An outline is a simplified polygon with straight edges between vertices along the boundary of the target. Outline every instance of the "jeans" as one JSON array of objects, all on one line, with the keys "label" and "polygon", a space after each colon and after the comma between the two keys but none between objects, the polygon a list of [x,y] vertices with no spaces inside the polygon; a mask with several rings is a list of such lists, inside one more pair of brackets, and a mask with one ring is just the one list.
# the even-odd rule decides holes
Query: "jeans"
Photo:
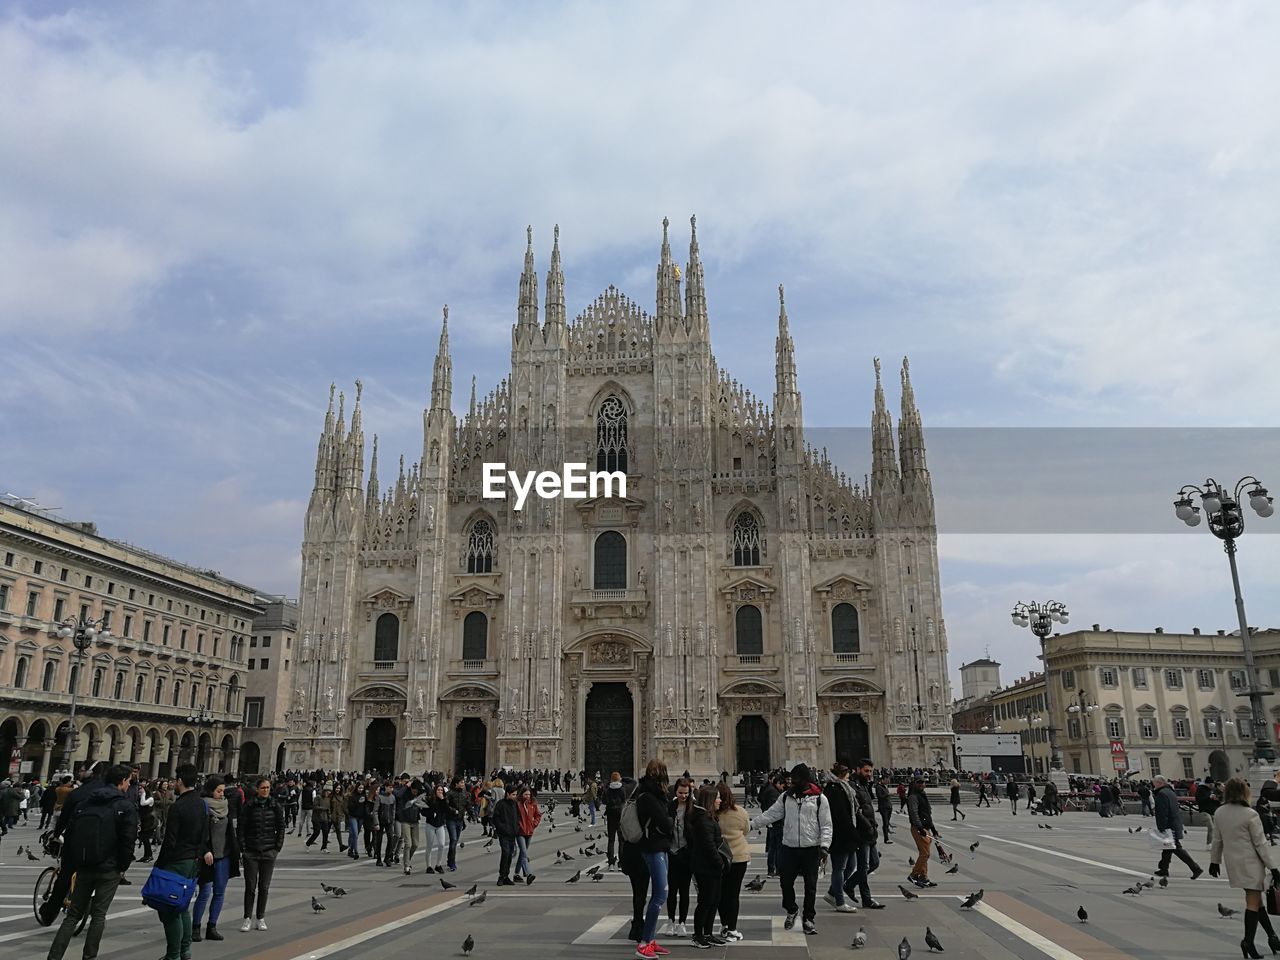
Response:
[{"label": "jeans", "polygon": [[302,809],[297,818],[296,825],[296,829],[297,835],[301,836],[311,825],[312,809]]},{"label": "jeans", "polygon": [[590,823],[592,827],[596,825],[596,801],[592,801],[587,805],[590,813]]},{"label": "jeans", "polygon": [[749,865],[749,861],[733,862],[725,875],[721,891],[719,910],[722,925],[728,930],[736,930],[740,909],[740,896],[745,874]]},{"label": "jeans", "polygon": [[510,869],[513,858],[515,854],[516,846],[515,837],[500,836],[498,837],[501,853],[499,876],[502,880],[510,879]]},{"label": "jeans", "polygon": [[694,917],[694,936],[704,938],[712,936],[714,920],[721,899],[723,882],[723,874],[716,872],[700,873],[696,875],[698,894]]},{"label": "jeans", "polygon": [[886,842],[890,841],[890,831],[891,833],[890,823],[893,813],[891,805],[879,808],[884,839]]},{"label": "jeans", "polygon": [[61,960],[73,936],[76,926],[87,910],[91,914],[83,947],[83,957],[88,958],[96,957],[104,929],[106,915],[110,907],[119,883],[119,872],[113,869],[82,868],[76,872],[76,883],[67,912],[55,936],[48,955],[51,960]]},{"label": "jeans", "polygon": [[857,857],[854,848],[840,851],[830,851],[830,876],[829,895],[833,897],[838,905],[843,905],[845,883],[854,872],[857,861]]},{"label": "jeans", "polygon": [[[449,846],[448,830],[445,825],[435,826],[426,823],[425,828],[426,839],[425,858],[428,868],[442,866]],[[419,825],[409,825],[411,832],[411,842],[416,849],[416,835]],[[412,851],[404,862],[408,863],[412,856]]]},{"label": "jeans", "polygon": [[515,837],[518,851],[518,860],[516,868],[516,874],[522,876],[528,876],[529,872],[528,851],[531,838],[521,835]]},{"label": "jeans", "polygon": [[808,847],[796,848],[783,845],[779,853],[779,870],[784,909],[790,914],[798,912],[795,890],[795,881],[798,876],[802,878],[804,887],[803,920],[812,921],[816,915],[816,898],[817,880],[821,850],[817,847]]},{"label": "jeans", "polygon": [[770,876],[774,876],[778,871],[777,863],[778,851],[781,847],[782,831],[782,823],[775,823],[766,828],[766,851],[767,871]]},{"label": "jeans", "polygon": [[245,887],[244,898],[244,918],[251,918],[255,916],[254,910],[256,894],[256,919],[264,919],[270,884],[276,860],[245,853],[242,863]]},{"label": "jeans", "polygon": [[[419,847],[419,823],[398,823],[399,835],[405,851],[401,856],[402,862],[407,865],[411,863],[413,857]],[[400,854],[399,847],[396,852]]]},{"label": "jeans", "polygon": [[855,848],[854,857],[856,864],[856,868],[845,885],[847,890],[856,885],[863,906],[869,906],[873,901],[870,891],[869,879],[873,848],[872,844],[861,844]]},{"label": "jeans", "polygon": [[221,912],[229,879],[230,861],[228,857],[216,858],[213,865],[214,877],[213,882],[200,883],[193,911],[193,927],[198,928],[204,915],[206,906],[208,906],[208,926],[216,926]]},{"label": "jeans", "polygon": [[459,819],[450,819],[446,821],[446,827],[448,835],[448,842],[447,865],[451,870],[456,868],[456,857],[457,845],[465,823]]},{"label": "jeans", "polygon": [[911,830],[911,835],[916,844],[918,853],[910,873],[910,878],[928,879],[928,867],[930,852],[932,844],[932,836],[928,833],[924,832],[913,826]]},{"label": "jeans", "polygon": [[668,888],[668,854],[664,852],[646,853],[644,859],[650,876],[651,892],[640,943],[648,943],[654,941],[659,917],[667,900]]},{"label": "jeans", "polygon": [[348,839],[348,846],[352,852],[358,852],[360,834],[361,830],[361,819],[350,815],[347,819]]},{"label": "jeans", "polygon": [[1141,799],[1141,816],[1149,816],[1154,815],[1154,809],[1149,797],[1145,797]]},{"label": "jeans", "polygon": [[[166,944],[166,960],[177,960],[191,955],[192,916],[189,909],[180,910],[167,908],[156,911],[164,929]],[[194,878],[196,874],[196,860],[191,860],[173,861],[163,865],[165,869],[188,878]]]}]

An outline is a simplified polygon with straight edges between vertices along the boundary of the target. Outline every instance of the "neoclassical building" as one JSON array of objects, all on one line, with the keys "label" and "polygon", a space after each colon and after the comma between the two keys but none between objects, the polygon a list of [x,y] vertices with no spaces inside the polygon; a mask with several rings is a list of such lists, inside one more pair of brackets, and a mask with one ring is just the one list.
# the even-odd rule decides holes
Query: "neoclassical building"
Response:
[{"label": "neoclassical building", "polygon": [[[488,393],[455,417],[446,307],[418,458],[383,488],[375,436],[367,481],[359,380],[348,424],[344,397],[330,396],[303,533],[298,652],[285,746],[290,767],[475,770],[501,765],[632,771],[658,755],[674,770],[715,771],[870,757],[880,764],[916,765],[951,756],[946,635],[941,610],[933,498],[921,423],[904,359],[897,445],[876,361],[870,475],[858,484],[807,442],[792,339],[780,286],[773,398],[768,404],[731,378],[715,361],[696,231],[683,276],[673,260],[665,220],[653,315],[611,286],[569,320],[557,231],[540,312],[531,230],[512,333],[511,374]],[[577,499],[483,499],[484,463],[505,463],[507,471],[556,470],[567,461],[626,474],[626,496]]]}]

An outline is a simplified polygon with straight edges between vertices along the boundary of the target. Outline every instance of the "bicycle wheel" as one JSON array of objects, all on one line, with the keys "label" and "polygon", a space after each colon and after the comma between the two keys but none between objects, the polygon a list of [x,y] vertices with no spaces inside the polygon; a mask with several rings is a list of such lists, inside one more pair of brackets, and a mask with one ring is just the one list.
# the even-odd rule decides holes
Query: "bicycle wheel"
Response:
[{"label": "bicycle wheel", "polygon": [[48,866],[40,873],[37,879],[33,894],[33,910],[38,923],[42,926],[51,925],[45,923],[41,917],[41,908],[47,901],[51,893],[54,881],[59,869],[55,866]]}]

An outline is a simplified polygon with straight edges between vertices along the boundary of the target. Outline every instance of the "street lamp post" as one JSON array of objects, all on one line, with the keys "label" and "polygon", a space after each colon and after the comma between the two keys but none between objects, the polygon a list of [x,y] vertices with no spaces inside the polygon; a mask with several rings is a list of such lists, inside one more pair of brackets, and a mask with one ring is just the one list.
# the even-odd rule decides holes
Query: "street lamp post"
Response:
[{"label": "street lamp post", "polygon": [[1046,639],[1052,631],[1053,623],[1067,624],[1069,620],[1067,607],[1057,600],[1043,603],[1035,602],[1028,603],[1022,602],[1016,603],[1011,614],[1013,625],[1020,627],[1029,627],[1040,642],[1045,683],[1045,705],[1048,716],[1048,732],[1050,751],[1050,765],[1052,773],[1060,773],[1065,771],[1054,722],[1053,693],[1049,677],[1046,646]]},{"label": "street lamp post", "polygon": [[1081,732],[1085,743],[1085,749],[1090,776],[1094,773],[1092,762],[1092,745],[1089,734],[1088,718],[1097,712],[1100,708],[1098,704],[1089,702],[1085,690],[1080,688],[1077,695],[1076,702],[1067,707],[1067,712],[1080,717],[1082,724]]},{"label": "street lamp post", "polygon": [[[1209,530],[1223,542],[1229,563],[1248,679],[1247,688],[1238,695],[1248,696],[1254,732],[1253,765],[1272,764],[1276,759],[1276,751],[1267,727],[1263,705],[1263,693],[1258,682],[1251,639],[1241,592],[1236,559],[1236,540],[1243,534],[1245,526],[1241,498],[1247,486],[1250,506],[1260,518],[1270,517],[1274,512],[1273,499],[1257,478],[1247,475],[1237,482],[1233,490],[1224,487],[1210,477],[1201,485],[1187,485],[1182,488],[1174,505],[1176,516],[1190,527],[1198,526],[1201,519],[1200,510],[1202,506],[1209,523]],[[1200,496],[1200,506],[1193,505],[1192,496]]]},{"label": "street lamp post", "polygon": [[77,663],[73,669],[71,688],[71,700],[67,736],[69,767],[73,767],[75,753],[78,748],[78,731],[76,727],[77,696],[80,676],[83,671],[85,653],[96,637],[106,637],[111,633],[104,625],[104,618],[96,619],[71,617],[62,621],[56,635],[61,639],[71,639],[77,653]]}]

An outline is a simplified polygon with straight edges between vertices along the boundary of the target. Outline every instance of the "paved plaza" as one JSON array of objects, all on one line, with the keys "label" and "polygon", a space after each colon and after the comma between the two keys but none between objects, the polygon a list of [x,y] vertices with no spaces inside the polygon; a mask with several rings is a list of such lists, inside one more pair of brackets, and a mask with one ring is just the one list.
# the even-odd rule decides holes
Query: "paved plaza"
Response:
[{"label": "paved plaza", "polygon": [[[757,894],[743,892],[742,943],[705,952],[708,956],[821,958],[846,956],[859,925],[867,929],[866,960],[895,957],[903,936],[911,942],[914,956],[926,953],[925,927],[931,927],[950,957],[995,960],[1008,957],[1098,960],[1113,958],[1201,958],[1233,955],[1242,933],[1239,919],[1219,919],[1216,902],[1239,907],[1237,894],[1222,880],[1189,880],[1185,867],[1175,860],[1168,888],[1147,890],[1135,898],[1121,891],[1150,875],[1156,858],[1149,840],[1128,830],[1153,821],[1134,816],[1104,820],[1092,814],[1072,814],[1048,820],[1021,811],[1015,819],[1006,807],[967,809],[967,821],[939,824],[959,872],[947,876],[935,862],[931,874],[940,886],[907,903],[898,891],[915,848],[906,840],[882,847],[883,863],[873,879],[873,893],[888,909],[840,916],[819,899],[816,936],[785,930],[776,881]],[[604,860],[577,856],[592,828],[576,833],[568,816],[557,816],[557,830],[540,829],[532,847],[535,882],[531,887],[496,888],[497,845],[486,849],[477,827],[467,829],[457,873],[444,875],[458,889],[442,891],[438,876],[421,873],[421,852],[412,876],[329,852],[305,849],[300,838],[289,837],[272,885],[268,932],[239,933],[242,883],[232,879],[220,928],[227,940],[192,945],[197,959],[310,960],[327,956],[386,958],[459,955],[466,936],[475,937],[474,957],[628,957],[629,883],[622,874],[606,874],[601,882],[564,883],[576,870]],[[41,867],[15,852],[37,838],[34,827],[17,827],[0,846],[0,958],[42,958],[53,931],[36,927],[31,912],[31,889]],[[135,865],[129,872],[136,885],[119,888],[100,957],[151,958],[164,952],[155,913],[137,898],[147,865]],[[1192,828],[1188,850],[1207,867],[1203,828]],[[764,871],[762,838],[755,838],[749,879]],[[981,887],[986,893],[977,910],[961,911],[960,899]],[[462,892],[477,880],[488,898],[472,907]],[[659,939],[677,955],[695,954],[687,939]],[[320,881],[347,889],[346,897],[323,896]],[[554,866],[558,848],[573,852],[574,862]],[[313,894],[328,908],[317,915],[310,906]],[[1084,926],[1074,916],[1082,904],[1090,917]],[[66,957],[80,957],[77,939]],[[971,860],[968,847],[980,843]]]}]

